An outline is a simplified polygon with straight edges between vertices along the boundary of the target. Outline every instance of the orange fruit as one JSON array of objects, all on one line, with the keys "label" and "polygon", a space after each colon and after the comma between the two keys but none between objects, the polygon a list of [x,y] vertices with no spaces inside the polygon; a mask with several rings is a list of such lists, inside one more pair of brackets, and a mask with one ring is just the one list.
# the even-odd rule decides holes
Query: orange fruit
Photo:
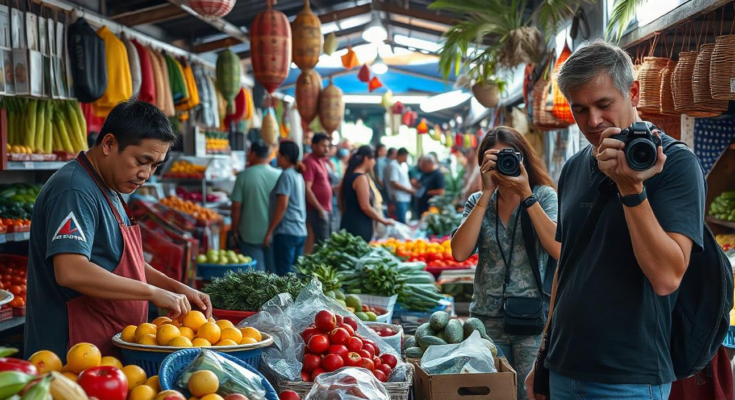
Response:
[{"label": "orange fruit", "polygon": [[219,387],[219,381],[216,375],[212,371],[206,370],[201,370],[193,373],[188,382],[188,388],[193,396],[200,397],[211,394],[216,393]]},{"label": "orange fruit", "polygon": [[103,366],[113,366],[119,369],[122,369],[123,367],[122,363],[116,358],[111,356],[106,356],[102,358],[100,365]]},{"label": "orange fruit", "polygon": [[158,346],[157,339],[156,341],[156,336],[152,334],[147,334],[142,337],[138,342],[138,344],[153,346]]},{"label": "orange fruit", "polygon": [[224,400],[222,397],[215,393],[211,394],[209,394],[202,397],[198,400]]},{"label": "orange fruit", "polygon": [[157,393],[152,387],[144,385],[140,385],[132,389],[129,394],[127,400],[154,400]]},{"label": "orange fruit", "polygon": [[230,339],[231,340],[237,344],[238,343],[242,340],[242,332],[238,329],[234,327],[228,327],[223,329],[222,328],[220,340]]},{"label": "orange fruit", "polygon": [[179,329],[181,336],[188,338],[189,340],[193,340],[195,338],[195,334],[193,330],[190,328],[184,326],[184,327],[179,328]]},{"label": "orange fruit", "polygon": [[125,327],[123,331],[122,330],[121,338],[122,340],[129,343],[133,343],[137,342],[136,338],[135,337],[135,333],[137,328],[138,327],[134,325],[130,325],[126,327]]},{"label": "orange fruit", "polygon": [[179,329],[176,326],[167,324],[160,327],[156,334],[157,341],[159,345],[164,346],[168,346],[171,341],[176,338],[181,336]]},{"label": "orange fruit", "polygon": [[136,342],[139,342],[142,337],[149,334],[156,335],[157,329],[157,328],[154,324],[148,323],[144,323],[140,325],[139,325],[135,331],[135,335],[134,336]]},{"label": "orange fruit", "polygon": [[213,345],[207,340],[202,338],[195,338],[192,342],[193,347],[209,347]]},{"label": "orange fruit", "polygon": [[200,327],[208,321],[202,312],[198,311],[191,311],[185,316],[183,321],[183,325],[191,329],[196,333]]},{"label": "orange fruit", "polygon": [[216,321],[216,323],[220,328],[222,330],[229,327],[234,327],[233,323],[231,321],[224,319]]},{"label": "orange fruit", "polygon": [[29,362],[35,365],[38,370],[39,374],[43,374],[47,372],[54,371],[61,372],[63,367],[61,361],[58,356],[54,353],[50,351],[46,350],[42,350],[35,353],[29,358]]},{"label": "orange fruit", "polygon": [[257,342],[263,341],[262,340],[262,336],[260,332],[256,329],[252,327],[246,327],[240,329],[243,337],[249,337],[253,339]]},{"label": "orange fruit", "polygon": [[242,339],[239,343],[240,345],[249,344],[253,344],[258,343],[256,340],[251,337],[246,336],[242,338]]},{"label": "orange fruit", "polygon": [[149,386],[155,390],[156,392],[160,392],[161,390],[160,382],[158,374],[150,377],[146,380],[145,385]]},{"label": "orange fruit", "polygon": [[69,364],[67,364],[63,366],[61,371],[62,373],[67,372],[72,372],[68,365]]},{"label": "orange fruit", "polygon": [[216,323],[216,321],[213,317],[209,317],[207,321],[208,322]]},{"label": "orange fruit", "polygon": [[141,367],[134,365],[127,365],[121,370],[127,378],[128,382],[128,389],[130,390],[144,384],[146,382],[147,378],[145,371]]},{"label": "orange fruit", "polygon": [[221,330],[220,330],[219,326],[213,323],[207,322],[202,325],[197,332],[197,337],[205,339],[211,343],[215,343],[219,342],[221,334]]},{"label": "orange fruit", "polygon": [[220,340],[217,344],[216,342],[216,346],[234,346],[238,345],[238,342],[236,342],[230,339],[223,339],[225,340]]},{"label": "orange fruit", "polygon": [[62,375],[75,382],[77,381],[78,377],[78,375],[70,372],[62,372]]},{"label": "orange fruit", "polygon": [[102,356],[99,349],[95,345],[88,343],[80,343],[73,346],[69,351],[67,355],[67,361],[71,371],[78,374],[89,368],[95,367],[100,365]]},{"label": "orange fruit", "polygon": [[193,347],[193,344],[188,338],[181,336],[175,338],[169,342],[168,346],[175,347]]},{"label": "orange fruit", "polygon": [[157,327],[159,327],[165,324],[172,323],[172,321],[170,318],[166,317],[159,317],[155,319],[151,322]]},{"label": "orange fruit", "polygon": [[186,399],[180,392],[173,390],[168,390],[161,392],[156,396],[155,400],[186,400]]}]

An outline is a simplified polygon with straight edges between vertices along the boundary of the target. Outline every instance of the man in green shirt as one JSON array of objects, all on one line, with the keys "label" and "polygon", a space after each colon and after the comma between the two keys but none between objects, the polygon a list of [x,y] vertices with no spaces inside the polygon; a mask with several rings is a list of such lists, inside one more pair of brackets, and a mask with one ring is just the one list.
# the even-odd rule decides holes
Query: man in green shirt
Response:
[{"label": "man in green shirt", "polygon": [[238,175],[232,194],[232,221],[233,233],[240,248],[241,253],[250,257],[257,261],[256,268],[262,271],[269,271],[274,267],[272,250],[263,246],[269,223],[269,196],[276,184],[281,172],[269,165],[270,147],[260,140],[252,143],[248,155],[248,167]]}]

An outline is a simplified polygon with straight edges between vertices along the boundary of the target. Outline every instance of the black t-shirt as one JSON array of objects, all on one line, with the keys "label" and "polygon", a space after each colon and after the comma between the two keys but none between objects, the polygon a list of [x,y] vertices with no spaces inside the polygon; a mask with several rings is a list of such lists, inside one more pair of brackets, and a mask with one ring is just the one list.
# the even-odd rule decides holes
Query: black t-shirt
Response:
[{"label": "black t-shirt", "polygon": [[429,200],[434,196],[427,193],[433,190],[445,188],[445,181],[444,176],[440,170],[438,169],[428,173],[422,174],[419,180],[421,186],[417,194],[419,195],[418,204],[418,212],[419,216],[429,210]]},{"label": "black t-shirt", "polygon": [[[675,381],[669,350],[672,311],[678,292],[665,296],[657,296],[636,260],[622,205],[614,196],[605,206],[590,240],[558,299],[553,318],[553,330],[546,365],[553,372],[572,379],[603,383],[638,384],[656,385]],[[705,192],[703,175],[695,155],[685,147],[676,145],[666,151],[667,159],[662,172],[644,182],[651,207],[663,230],[688,236],[694,243],[693,252],[702,252]],[[591,146],[574,155],[564,166],[559,181],[559,210],[557,238],[562,244],[562,261],[568,257],[597,195],[597,186],[606,176],[596,168],[591,168]],[[662,135],[664,146],[674,140]],[[560,274],[565,272],[562,264]]]}]

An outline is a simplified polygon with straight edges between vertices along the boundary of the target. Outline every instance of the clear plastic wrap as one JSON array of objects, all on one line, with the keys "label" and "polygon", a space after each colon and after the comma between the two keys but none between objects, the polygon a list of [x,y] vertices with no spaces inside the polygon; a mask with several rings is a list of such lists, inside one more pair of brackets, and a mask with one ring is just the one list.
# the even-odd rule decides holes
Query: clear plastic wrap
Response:
[{"label": "clear plastic wrap", "polygon": [[362,368],[348,367],[344,367],[331,373],[322,374],[318,376],[312,389],[303,400],[361,400],[365,399],[374,400],[390,400],[390,396],[381,382],[374,377],[368,370]]},{"label": "clear plastic wrap", "polygon": [[[279,380],[294,381],[301,381],[301,375],[303,352],[305,344],[300,334],[314,322],[314,318],[319,311],[328,310],[342,316],[354,316],[345,307],[323,294],[321,284],[317,279],[313,279],[300,293],[295,301],[290,301],[290,295],[280,295],[266,303],[258,314],[249,317],[240,323],[238,327],[252,326],[274,337],[275,346],[264,350],[260,366],[261,370],[266,369],[266,373]],[[358,328],[356,333],[362,337],[374,341],[378,346],[382,354],[386,353],[393,354],[398,360],[402,359],[400,354],[374,331],[358,320]],[[389,382],[404,382],[406,378],[406,364],[399,361],[398,365],[392,372],[389,378]]]},{"label": "clear plastic wrap", "polygon": [[421,359],[421,368],[428,374],[487,373],[493,373],[497,372],[494,363],[494,359],[492,353],[483,340],[479,332],[476,331],[471,334],[469,338],[459,344],[439,345],[433,345],[428,348]]},{"label": "clear plastic wrap", "polygon": [[398,240],[406,240],[414,238],[416,235],[415,230],[405,224],[401,223],[397,221],[393,221],[393,225],[387,226],[381,224],[377,224],[374,235],[376,240],[384,240],[390,238],[394,238]]},{"label": "clear plastic wrap", "polygon": [[250,399],[265,399],[266,391],[262,384],[262,377],[220,356],[217,352],[206,349],[202,349],[199,355],[186,368],[176,383],[177,387],[184,390],[188,390],[188,382],[193,373],[202,370],[208,370],[214,373],[217,377],[219,381],[219,388],[217,393],[223,396],[238,393],[246,395]]}]

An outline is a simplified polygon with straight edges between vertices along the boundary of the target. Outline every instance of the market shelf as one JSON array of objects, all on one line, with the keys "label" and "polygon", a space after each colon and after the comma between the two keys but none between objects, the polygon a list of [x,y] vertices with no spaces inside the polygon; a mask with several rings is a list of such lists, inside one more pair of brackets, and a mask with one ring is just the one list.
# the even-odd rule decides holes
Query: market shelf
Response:
[{"label": "market shelf", "polygon": [[0,243],[17,242],[29,240],[30,236],[30,232],[19,232],[15,233],[0,234]]},{"label": "market shelf", "polygon": [[733,229],[735,229],[735,222],[727,221],[719,219],[709,216],[705,217],[706,222],[707,222],[715,224]]},{"label": "market shelf", "polygon": [[168,182],[183,183],[196,184],[200,184],[204,181],[212,183],[229,182],[234,182],[236,177],[226,177],[210,179],[185,178],[178,178],[164,177],[160,178],[160,182]]},{"label": "market shelf", "polygon": [[57,170],[59,169],[68,163],[68,161],[8,161],[6,170]]},{"label": "market shelf", "polygon": [[14,317],[8,320],[0,322],[0,332],[3,332],[21,325],[25,324],[25,320],[26,318],[25,316],[21,316],[19,317]]}]

